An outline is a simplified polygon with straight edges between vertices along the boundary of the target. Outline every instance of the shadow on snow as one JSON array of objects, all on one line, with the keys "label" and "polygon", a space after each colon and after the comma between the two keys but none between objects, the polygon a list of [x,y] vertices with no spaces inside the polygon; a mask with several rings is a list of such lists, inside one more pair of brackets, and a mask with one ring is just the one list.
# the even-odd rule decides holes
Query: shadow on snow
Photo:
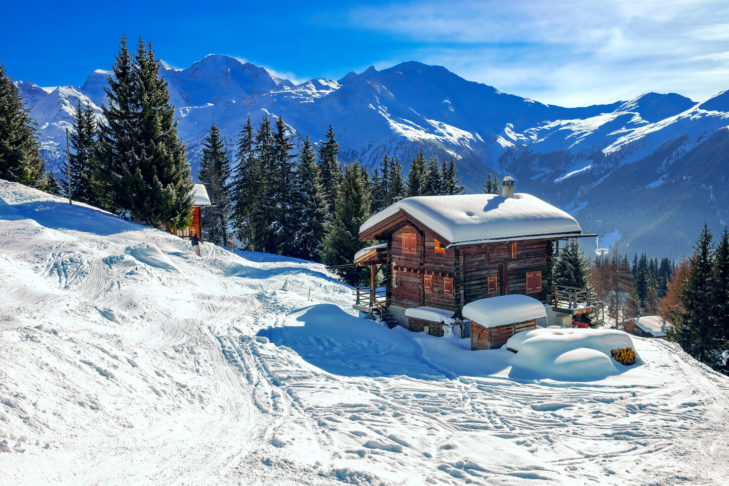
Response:
[{"label": "shadow on snow", "polygon": [[401,327],[389,329],[383,324],[349,315],[335,305],[323,304],[303,308],[293,314],[300,324],[261,330],[258,334],[267,338],[276,345],[291,348],[308,362],[330,373],[343,376],[365,376],[370,377],[403,375],[420,379],[433,379],[456,378],[460,376],[489,376],[508,367],[509,351],[470,352],[470,339],[438,338],[418,333],[413,333]]}]

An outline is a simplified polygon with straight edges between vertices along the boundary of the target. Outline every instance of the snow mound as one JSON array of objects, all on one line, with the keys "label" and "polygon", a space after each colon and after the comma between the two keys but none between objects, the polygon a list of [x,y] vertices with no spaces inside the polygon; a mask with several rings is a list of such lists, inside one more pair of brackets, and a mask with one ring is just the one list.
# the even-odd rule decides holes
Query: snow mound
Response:
[{"label": "snow mound", "polygon": [[629,368],[611,360],[611,350],[628,347],[635,348],[629,335],[622,331],[602,329],[598,330],[588,329],[556,329],[548,328],[522,332],[514,335],[504,344],[506,348],[517,352],[512,361],[512,376],[575,381],[590,381],[599,380],[622,372]]}]

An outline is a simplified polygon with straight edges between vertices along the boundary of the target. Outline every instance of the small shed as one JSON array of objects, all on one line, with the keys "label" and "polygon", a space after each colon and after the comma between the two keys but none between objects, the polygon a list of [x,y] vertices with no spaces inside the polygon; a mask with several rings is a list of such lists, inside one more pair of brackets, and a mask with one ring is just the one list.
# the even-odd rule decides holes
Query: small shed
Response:
[{"label": "small shed", "polygon": [[406,309],[405,314],[408,320],[410,330],[416,332],[426,332],[431,335],[440,337],[445,335],[445,331],[444,327],[453,325],[456,321],[453,317],[453,311],[449,311],[427,306]]},{"label": "small shed", "polygon": [[463,316],[471,321],[471,350],[500,348],[510,337],[519,332],[537,328],[537,319],[546,318],[546,311],[543,303],[536,299],[525,295],[517,294],[512,294],[477,300],[463,306]]},{"label": "small shed", "polygon": [[627,321],[623,325],[625,331],[639,336],[659,338],[666,337],[667,331],[673,328],[672,324],[664,319],[662,316],[644,316]]},{"label": "small shed", "polygon": [[194,184],[194,186],[191,194],[192,198],[192,222],[187,228],[179,229],[175,232],[178,236],[185,238],[191,237],[194,234],[201,235],[202,229],[202,223],[201,208],[204,207],[212,206],[211,202],[204,184]]}]

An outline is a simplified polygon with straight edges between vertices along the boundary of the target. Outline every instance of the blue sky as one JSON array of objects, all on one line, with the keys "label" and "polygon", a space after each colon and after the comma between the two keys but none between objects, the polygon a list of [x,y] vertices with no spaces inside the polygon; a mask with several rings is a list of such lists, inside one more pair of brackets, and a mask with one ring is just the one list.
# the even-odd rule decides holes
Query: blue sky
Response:
[{"label": "blue sky", "polygon": [[351,70],[360,71],[371,65],[381,69],[409,59],[443,66],[467,79],[486,83],[501,90],[548,103],[576,106],[632,98],[648,91],[678,92],[699,101],[729,87],[729,2],[709,0],[518,1],[414,2],[269,2],[223,1],[68,2],[0,0],[5,19],[0,34],[0,61],[15,80],[29,80],[44,86],[83,83],[87,75],[96,68],[109,68],[118,49],[119,38],[125,34],[134,44],[140,35],[153,43],[157,56],[176,67],[185,68],[210,53],[232,55],[266,67],[295,81],[316,77],[339,78]]}]

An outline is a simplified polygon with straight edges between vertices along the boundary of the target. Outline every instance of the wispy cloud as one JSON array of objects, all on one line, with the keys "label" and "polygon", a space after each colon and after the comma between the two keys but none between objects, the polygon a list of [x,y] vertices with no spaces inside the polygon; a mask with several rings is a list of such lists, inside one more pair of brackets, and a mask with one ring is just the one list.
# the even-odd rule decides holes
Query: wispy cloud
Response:
[{"label": "wispy cloud", "polygon": [[382,7],[357,8],[349,12],[348,22],[354,28],[385,33],[396,39],[412,42],[415,47],[409,54],[424,62],[443,65],[465,77],[493,85],[500,89],[551,103],[570,105],[607,102],[634,97],[646,91],[676,91],[696,99],[702,99],[729,86],[729,4],[724,0],[662,0],[567,1],[555,2],[530,0],[521,2],[485,1],[457,3],[435,1],[398,3]]}]

